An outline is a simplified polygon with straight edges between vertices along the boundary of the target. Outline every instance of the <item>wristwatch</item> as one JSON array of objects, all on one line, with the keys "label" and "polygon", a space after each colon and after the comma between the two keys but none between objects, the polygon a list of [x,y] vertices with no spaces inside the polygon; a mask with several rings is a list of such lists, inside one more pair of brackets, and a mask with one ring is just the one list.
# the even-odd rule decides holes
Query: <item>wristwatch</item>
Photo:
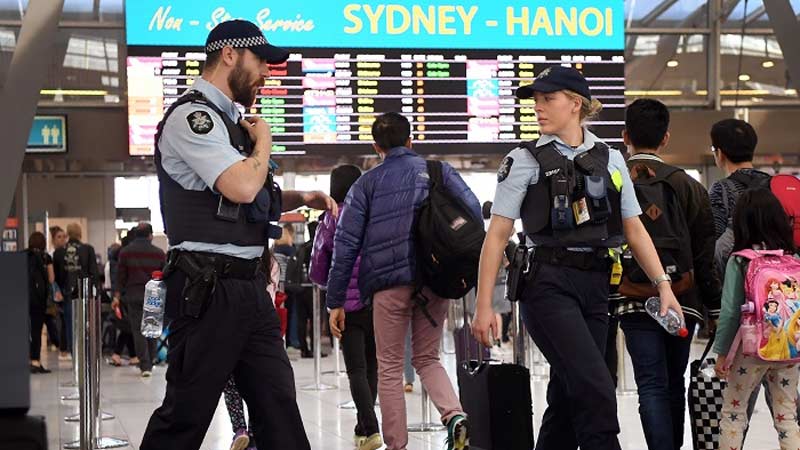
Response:
[{"label": "wristwatch", "polygon": [[671,284],[672,282],[671,276],[665,273],[661,275],[652,280],[652,286],[657,287],[660,283],[665,281]]}]

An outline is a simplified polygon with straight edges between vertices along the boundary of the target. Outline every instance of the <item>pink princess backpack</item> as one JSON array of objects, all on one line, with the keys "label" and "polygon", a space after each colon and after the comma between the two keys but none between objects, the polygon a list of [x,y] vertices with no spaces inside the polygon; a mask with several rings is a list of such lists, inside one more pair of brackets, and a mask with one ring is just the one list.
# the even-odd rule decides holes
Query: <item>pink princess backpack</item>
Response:
[{"label": "pink princess backpack", "polygon": [[742,257],[750,261],[745,278],[745,302],[741,309],[740,326],[726,361],[730,366],[740,344],[744,355],[770,362],[800,362],[800,260],[782,250],[743,250],[730,255]]}]

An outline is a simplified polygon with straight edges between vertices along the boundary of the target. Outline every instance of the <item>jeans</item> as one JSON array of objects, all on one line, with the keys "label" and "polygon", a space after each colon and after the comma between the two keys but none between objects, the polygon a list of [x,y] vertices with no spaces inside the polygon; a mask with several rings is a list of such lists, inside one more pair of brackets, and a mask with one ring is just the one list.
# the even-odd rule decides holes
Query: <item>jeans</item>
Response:
[{"label": "jeans", "polygon": [[61,315],[62,319],[62,332],[60,338],[60,351],[63,353],[72,353],[73,333],[73,302],[78,301],[77,299],[69,300],[66,296],[62,304],[63,314]]},{"label": "jeans", "polygon": [[618,384],[618,367],[617,338],[619,327],[619,316],[613,314],[609,314],[608,330],[605,354],[605,360],[613,381],[615,388]]},{"label": "jeans", "polygon": [[[308,353],[314,350],[313,345],[314,328],[319,325],[313,322],[313,298],[311,289],[304,289],[295,295],[295,309],[297,320],[297,337],[299,340],[301,351]],[[311,343],[309,346],[309,340]]]},{"label": "jeans", "polygon": [[654,319],[643,313],[632,313],[621,316],[621,327],[625,334],[627,348],[631,358],[638,392],[640,418],[649,450],[679,450],[683,443],[686,397],[685,374],[689,358],[690,348],[695,326],[695,322],[687,317],[687,328],[690,334],[685,338],[669,335]]},{"label": "jeans", "polygon": [[141,329],[141,325],[143,314],[143,302],[138,296],[131,298],[126,298],[126,303],[128,315],[128,319],[131,327],[136,356],[140,359],[139,367],[141,371],[151,371],[155,360],[157,356],[157,348],[158,340],[154,338],[145,338],[142,334]]},{"label": "jeans", "polygon": [[344,359],[349,381],[350,392],[357,409],[357,423],[354,431],[356,436],[370,436],[379,432],[378,421],[375,412],[375,403],[378,391],[377,384],[377,362],[374,327],[371,307],[360,310],[346,313],[345,326],[341,341]]}]

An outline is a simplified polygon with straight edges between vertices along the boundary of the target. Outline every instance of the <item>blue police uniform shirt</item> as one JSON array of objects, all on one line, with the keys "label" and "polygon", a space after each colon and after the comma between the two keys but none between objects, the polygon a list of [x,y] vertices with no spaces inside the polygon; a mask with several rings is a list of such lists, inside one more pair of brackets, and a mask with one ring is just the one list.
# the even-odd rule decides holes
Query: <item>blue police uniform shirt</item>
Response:
[{"label": "blue police uniform shirt", "polygon": [[[504,160],[502,169],[504,178],[499,176],[491,213],[514,220],[521,218],[521,206],[529,186],[537,183],[539,179],[539,163],[526,148],[518,147],[511,151]],[[621,200],[621,211],[623,219],[640,216],[641,211],[625,161],[621,153],[615,149],[609,149],[608,171],[613,176],[616,171],[622,179]],[[578,154],[592,149],[600,139],[588,130],[584,128],[584,142],[576,148],[572,148],[555,135],[544,135],[536,142],[538,147],[554,142],[557,150],[563,155],[571,160]],[[542,213],[547,213],[547,209],[542,208]]]},{"label": "blue police uniform shirt", "polygon": [[[187,103],[177,107],[165,122],[163,131],[158,144],[162,157],[162,166],[166,173],[185,189],[200,191],[210,187],[213,191],[217,179],[226,169],[247,158],[230,144],[230,137],[221,117],[208,106],[195,103]],[[192,251],[217,253],[245,259],[260,258],[264,250],[264,246],[238,246],[231,244],[217,244],[186,241],[170,248]],[[197,78],[191,89],[200,92],[235,122],[240,121],[240,112],[235,103],[216,87],[202,78]],[[200,116],[210,117],[212,125],[209,131],[205,126],[200,132],[195,132],[190,125],[196,112],[204,112]]]}]

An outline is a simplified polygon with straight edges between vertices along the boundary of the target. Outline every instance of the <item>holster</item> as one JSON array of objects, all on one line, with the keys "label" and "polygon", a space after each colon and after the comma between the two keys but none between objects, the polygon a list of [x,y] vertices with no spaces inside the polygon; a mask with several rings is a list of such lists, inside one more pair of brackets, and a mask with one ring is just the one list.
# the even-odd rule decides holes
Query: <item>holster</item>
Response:
[{"label": "holster", "polygon": [[520,301],[527,277],[530,272],[531,267],[530,256],[531,249],[520,243],[515,250],[513,257],[508,267],[508,275],[506,283],[506,299],[512,302]]},{"label": "holster", "polygon": [[194,318],[200,318],[209,300],[215,291],[217,279],[216,271],[214,266],[206,266],[202,267],[188,254],[184,252],[171,252],[167,266],[169,274],[177,268],[186,274],[187,278],[181,294],[182,301],[181,310],[182,314]]}]

